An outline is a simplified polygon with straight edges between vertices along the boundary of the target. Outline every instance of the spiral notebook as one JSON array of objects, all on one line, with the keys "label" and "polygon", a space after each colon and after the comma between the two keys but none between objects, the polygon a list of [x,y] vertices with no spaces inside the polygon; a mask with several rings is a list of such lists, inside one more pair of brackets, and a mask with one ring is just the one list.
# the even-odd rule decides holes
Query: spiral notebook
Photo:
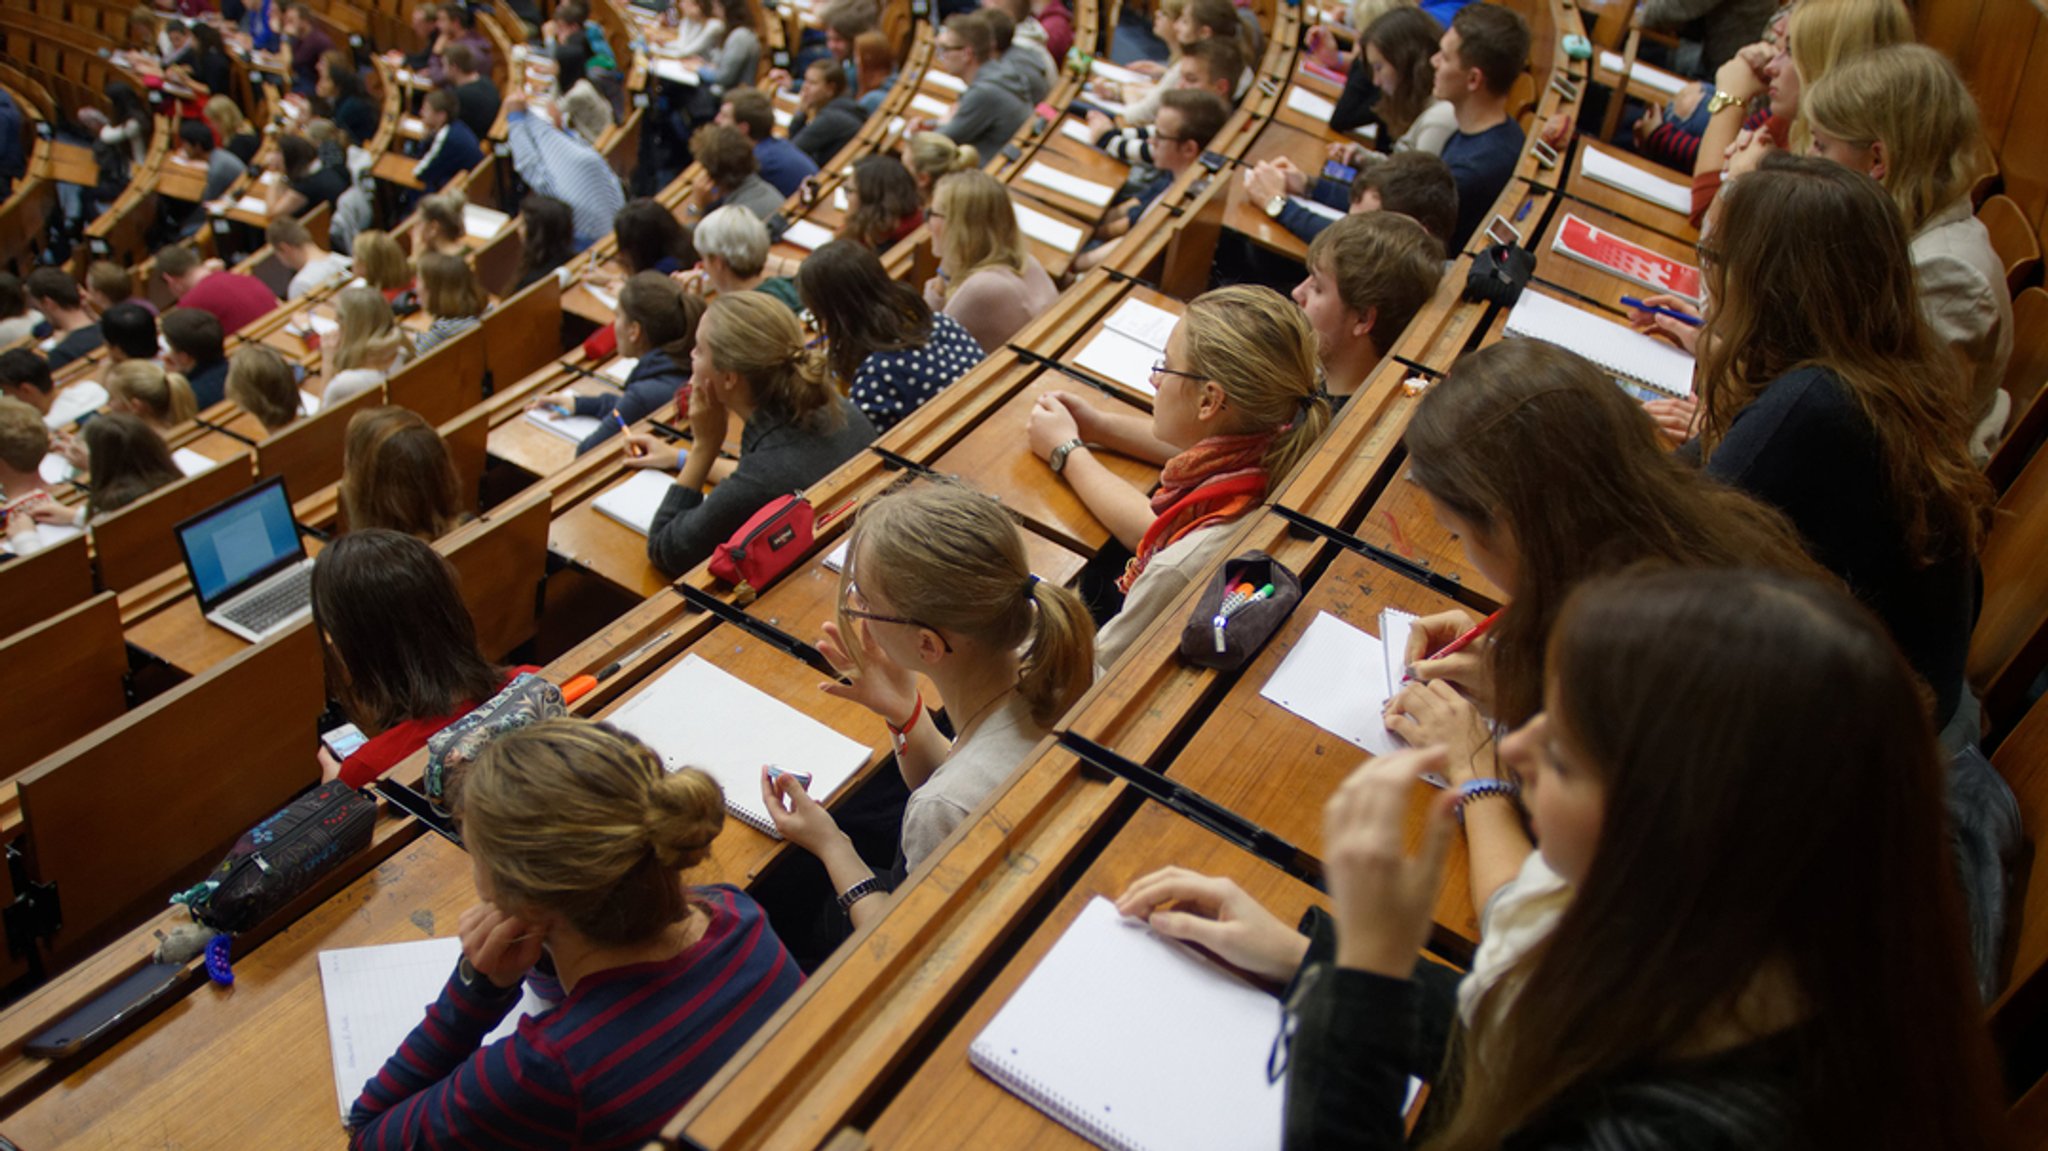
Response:
[{"label": "spiral notebook", "polygon": [[1118,1151],[1186,1151],[1203,1147],[1255,1151],[1282,1144],[1283,1083],[1269,1081],[1266,1062],[1281,1020],[1281,1002],[1191,950],[1119,915],[1107,898],[1094,898],[970,1046],[970,1063],[997,1083],[1100,1147]]},{"label": "spiral notebook", "polygon": [[630,479],[607,490],[593,501],[593,506],[598,512],[644,536],[651,534],[654,519],[669,490],[674,486],[674,474],[657,469],[637,471]]},{"label": "spiral notebook", "polygon": [[728,810],[740,820],[775,838],[780,838],[761,798],[761,767],[771,765],[812,775],[807,791],[822,804],[869,762],[872,750],[691,653],[604,720],[644,741],[659,754],[670,771],[692,766],[711,776],[722,788]]},{"label": "spiral notebook", "polygon": [[1687,397],[1693,393],[1694,358],[1672,345],[1637,332],[1622,324],[1526,288],[1509,314],[1505,328],[1506,334],[1540,339],[1579,354],[1619,378],[1673,397]]}]

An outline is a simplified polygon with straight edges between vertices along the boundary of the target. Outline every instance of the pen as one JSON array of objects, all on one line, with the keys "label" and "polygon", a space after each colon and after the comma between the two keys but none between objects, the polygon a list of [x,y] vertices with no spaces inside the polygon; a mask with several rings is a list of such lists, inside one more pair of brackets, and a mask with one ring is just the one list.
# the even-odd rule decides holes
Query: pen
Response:
[{"label": "pen", "polygon": [[1533,205],[1533,196],[1528,196],[1522,203],[1518,209],[1513,219],[1515,223],[1519,223],[1523,221]]},{"label": "pen", "polygon": [[[1499,619],[1504,609],[1494,612],[1435,652],[1425,657],[1426,660],[1442,659],[1461,651],[1486,633]],[[1412,665],[1404,674],[1404,683],[1415,680]]]},{"label": "pen", "polygon": [[1689,326],[1698,327],[1702,324],[1701,318],[1669,308],[1651,305],[1640,299],[1630,296],[1623,296],[1620,301],[1624,306],[1654,315],[1669,317]]},{"label": "pen", "polygon": [[[630,429],[615,407],[610,414],[617,425],[621,433],[630,436]],[[632,458],[639,458],[645,454],[644,450],[631,443],[629,439],[626,445],[627,455]]]},{"label": "pen", "polygon": [[594,689],[598,683],[613,676],[626,665],[634,662],[672,636],[672,630],[666,630],[630,652],[606,665],[594,674],[587,674],[574,677],[561,687],[565,702],[573,703]]}]

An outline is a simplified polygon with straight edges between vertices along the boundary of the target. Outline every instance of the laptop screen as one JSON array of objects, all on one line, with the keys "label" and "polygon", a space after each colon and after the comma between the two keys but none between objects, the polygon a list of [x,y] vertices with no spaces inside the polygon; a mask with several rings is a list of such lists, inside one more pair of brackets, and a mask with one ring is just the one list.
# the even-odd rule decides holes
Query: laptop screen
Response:
[{"label": "laptop screen", "polygon": [[282,479],[273,479],[178,526],[177,531],[191,577],[203,608],[210,610],[215,604],[304,556]]}]

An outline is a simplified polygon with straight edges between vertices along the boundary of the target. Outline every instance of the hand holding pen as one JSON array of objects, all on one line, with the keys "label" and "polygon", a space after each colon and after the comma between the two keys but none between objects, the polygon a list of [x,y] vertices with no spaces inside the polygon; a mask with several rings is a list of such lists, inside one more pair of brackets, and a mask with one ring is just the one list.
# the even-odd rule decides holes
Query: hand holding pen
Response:
[{"label": "hand holding pen", "polygon": [[1629,322],[1636,330],[1666,337],[1688,353],[1695,353],[1702,319],[1694,308],[1681,298],[1666,293],[1640,298],[1625,295],[1620,302],[1629,309]]}]

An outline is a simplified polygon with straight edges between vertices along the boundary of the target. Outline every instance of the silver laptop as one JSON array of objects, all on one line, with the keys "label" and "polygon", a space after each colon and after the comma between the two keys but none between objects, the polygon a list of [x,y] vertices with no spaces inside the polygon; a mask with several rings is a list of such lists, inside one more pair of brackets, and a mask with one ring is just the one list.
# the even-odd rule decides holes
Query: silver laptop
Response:
[{"label": "silver laptop", "polygon": [[273,478],[178,525],[175,531],[205,619],[250,642],[258,642],[311,613],[310,580],[314,561],[307,556],[298,532],[282,478]]}]

